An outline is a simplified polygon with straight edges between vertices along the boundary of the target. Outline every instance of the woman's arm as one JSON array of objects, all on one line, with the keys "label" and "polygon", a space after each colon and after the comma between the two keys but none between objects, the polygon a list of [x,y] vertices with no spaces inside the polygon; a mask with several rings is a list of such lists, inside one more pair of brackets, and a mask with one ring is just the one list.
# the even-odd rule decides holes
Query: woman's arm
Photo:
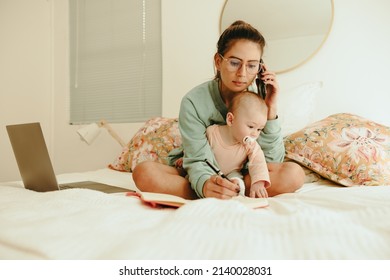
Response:
[{"label": "woman's arm", "polygon": [[214,171],[205,163],[205,159],[210,160],[213,164],[217,165],[215,158],[206,136],[206,128],[212,124],[219,123],[223,123],[224,119],[220,113],[216,110],[210,95],[203,95],[198,92],[191,99],[191,95],[184,97],[182,101],[179,117],[179,125],[182,136],[182,143],[184,152],[183,165],[188,174],[191,186],[199,197],[214,197],[223,199],[227,199],[237,195],[237,185],[216,175]]},{"label": "woman's arm", "polygon": [[266,96],[264,100],[267,105],[268,109],[268,120],[265,127],[262,132],[260,136],[258,141],[264,153],[267,162],[281,162],[284,160],[285,150],[283,139],[281,132],[281,128],[280,123],[277,116],[277,102],[279,91],[279,87],[275,72],[268,71],[268,70],[266,65],[263,65],[264,71],[261,76],[261,78],[266,86]]},{"label": "woman's arm", "polygon": [[283,162],[285,154],[285,148],[281,131],[280,121],[277,119],[273,120],[268,120],[258,139],[258,142],[262,149],[267,162]]},{"label": "woman's arm", "polygon": [[203,190],[203,185],[213,174],[212,170],[205,165],[204,159],[207,158],[215,163],[214,157],[206,137],[206,128],[209,124],[199,117],[204,112],[199,112],[200,109],[196,108],[194,103],[187,96],[182,99],[179,117],[179,126],[182,138],[182,143],[184,152],[183,163],[183,168],[187,171],[191,185],[199,197],[204,197]]}]

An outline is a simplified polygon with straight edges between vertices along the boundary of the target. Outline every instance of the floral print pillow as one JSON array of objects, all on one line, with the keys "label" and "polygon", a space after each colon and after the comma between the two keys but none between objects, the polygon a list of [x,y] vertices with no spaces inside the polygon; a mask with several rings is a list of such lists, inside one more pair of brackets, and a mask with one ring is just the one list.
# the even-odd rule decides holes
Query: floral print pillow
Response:
[{"label": "floral print pillow", "polygon": [[314,171],[326,178],[345,186],[350,186],[365,185],[369,186],[384,185],[390,185],[390,128],[358,116],[351,114],[342,113],[332,115],[320,121],[314,123],[297,132],[285,137],[286,157],[293,160]]},{"label": "floral print pillow", "polygon": [[109,167],[115,170],[122,171],[131,172],[138,163],[145,161],[154,161],[167,164],[169,152],[173,149],[181,146],[181,137],[178,126],[178,118],[171,118],[157,117],[149,120],[140,128],[130,141],[124,148],[118,157]]}]

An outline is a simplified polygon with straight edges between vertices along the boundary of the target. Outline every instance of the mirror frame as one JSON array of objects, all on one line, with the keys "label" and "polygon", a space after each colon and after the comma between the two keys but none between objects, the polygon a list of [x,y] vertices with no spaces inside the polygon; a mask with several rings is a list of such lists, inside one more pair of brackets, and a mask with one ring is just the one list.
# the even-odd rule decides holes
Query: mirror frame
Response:
[{"label": "mirror frame", "polygon": [[[277,74],[285,73],[296,69],[303,65],[313,58],[319,51],[323,46],[327,40],[331,32],[333,26],[334,20],[334,0],[326,0],[331,2],[331,16],[328,28],[322,40],[318,45],[318,47],[314,49],[311,53],[300,62],[291,66],[289,66],[284,69],[269,69]],[[230,0],[225,0],[220,16],[219,24],[219,28],[220,34],[223,32],[222,23],[224,12],[229,1]]]}]

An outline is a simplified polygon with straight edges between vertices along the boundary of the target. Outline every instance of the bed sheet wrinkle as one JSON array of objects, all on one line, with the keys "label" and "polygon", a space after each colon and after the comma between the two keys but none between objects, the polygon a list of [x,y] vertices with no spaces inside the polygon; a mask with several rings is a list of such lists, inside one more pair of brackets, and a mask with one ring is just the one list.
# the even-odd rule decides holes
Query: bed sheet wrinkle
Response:
[{"label": "bed sheet wrinkle", "polygon": [[[180,255],[190,259],[207,258],[219,258],[224,255],[226,259],[233,255],[239,258],[251,258],[255,259],[259,257],[271,259],[280,258],[281,253],[286,258],[292,258],[300,250],[304,252],[302,258],[306,255],[306,251],[310,251],[313,247],[321,247],[322,243],[317,242],[304,246],[309,241],[302,236],[302,244],[291,244],[289,237],[289,231],[294,230],[294,224],[298,232],[302,232],[302,226],[306,226],[306,222],[299,224],[287,217],[283,216],[279,219],[272,220],[273,226],[269,226],[261,218],[261,211],[239,211],[234,207],[228,208],[218,207],[218,203],[209,204],[210,200],[202,200],[202,207],[197,207],[194,203],[182,208],[171,217],[159,232],[148,234],[160,236],[145,238],[152,241],[149,246],[153,248],[160,248],[162,243],[172,248],[173,255],[169,256],[173,258],[177,257],[176,252],[180,249]],[[153,256],[143,249],[148,245],[141,241],[136,248],[133,248],[132,254],[138,258],[159,258],[161,252],[154,252]],[[306,227],[311,232],[317,233],[317,224],[313,224],[312,228]],[[332,236],[332,231],[329,227],[328,234]],[[274,240],[276,236],[279,242],[275,244]],[[162,254],[167,257],[167,251]],[[222,210],[224,215],[221,215]]]},{"label": "bed sheet wrinkle", "polygon": [[[59,192],[37,193],[13,188],[11,191],[16,199],[10,200],[4,196],[0,197],[2,208],[0,219],[1,226],[0,241],[8,247],[21,248],[27,252],[35,250],[37,258],[46,258],[55,259],[60,258],[83,259],[105,257],[102,252],[106,251],[119,241],[128,242],[130,233],[134,231],[148,231],[155,226],[154,222],[161,223],[159,215],[147,208],[146,215],[144,209],[133,208],[133,204],[139,205],[140,201],[123,196],[112,196],[89,190],[68,190]],[[143,214],[143,216],[137,215],[137,212]]]},{"label": "bed sheet wrinkle", "polygon": [[[184,206],[173,212],[164,220],[164,224],[157,229],[146,233],[130,251],[123,247],[117,248],[115,254],[125,258],[148,259],[172,258],[189,259],[216,258],[214,256],[231,256],[232,253],[236,253],[236,248],[233,244],[240,244],[243,236],[241,226],[238,218],[240,214],[250,211],[247,207],[241,205],[237,202],[231,201],[230,202],[211,199],[201,199]],[[152,248],[160,248],[163,246],[166,250],[155,250]],[[224,223],[220,224],[221,219]],[[221,205],[225,206],[221,209]]]},{"label": "bed sheet wrinkle", "polygon": [[[298,259],[390,259],[390,186],[340,188],[325,180],[305,185],[294,194],[285,194],[270,198],[268,207],[254,210],[242,205],[236,201],[225,201],[214,199],[202,199],[194,201],[176,210],[172,208],[153,208],[141,202],[138,198],[122,195],[109,195],[89,190],[70,190],[46,193],[37,193],[26,190],[16,184],[0,183],[0,259],[143,259],[147,260],[168,259]],[[120,186],[132,186],[133,182],[128,182],[130,175],[115,171],[99,170],[82,174],[61,176],[62,180],[69,181],[73,178],[81,180],[87,178],[108,183],[113,179]]]},{"label": "bed sheet wrinkle", "polygon": [[[380,206],[386,208],[389,206],[388,201],[390,201],[390,187],[371,187],[327,188],[322,188],[322,189],[309,192],[297,193],[299,197],[299,201],[312,207],[335,209],[339,211],[348,211],[353,212],[359,209],[365,209],[376,208]],[[377,195],[379,191],[380,196]]]}]

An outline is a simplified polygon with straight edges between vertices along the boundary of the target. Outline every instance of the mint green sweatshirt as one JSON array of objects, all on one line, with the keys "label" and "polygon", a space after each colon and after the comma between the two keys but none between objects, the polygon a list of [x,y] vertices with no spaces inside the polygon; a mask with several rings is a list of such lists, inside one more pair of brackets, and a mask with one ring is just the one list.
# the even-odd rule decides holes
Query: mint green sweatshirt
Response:
[{"label": "mint green sweatshirt", "polygon": [[[181,102],[179,117],[179,127],[182,138],[182,147],[170,152],[170,165],[174,165],[174,163],[179,157],[183,156],[183,167],[187,172],[191,186],[195,191],[199,197],[204,197],[203,188],[205,181],[215,174],[211,168],[203,160],[208,159],[218,166],[212,151],[208,143],[206,136],[206,128],[211,125],[216,124],[226,124],[225,118],[227,113],[227,108],[222,99],[218,87],[218,83],[215,79],[199,85],[194,88],[185,95]],[[283,162],[285,152],[279,119],[268,121],[265,127],[262,131],[258,141],[264,153],[267,162]]]}]

